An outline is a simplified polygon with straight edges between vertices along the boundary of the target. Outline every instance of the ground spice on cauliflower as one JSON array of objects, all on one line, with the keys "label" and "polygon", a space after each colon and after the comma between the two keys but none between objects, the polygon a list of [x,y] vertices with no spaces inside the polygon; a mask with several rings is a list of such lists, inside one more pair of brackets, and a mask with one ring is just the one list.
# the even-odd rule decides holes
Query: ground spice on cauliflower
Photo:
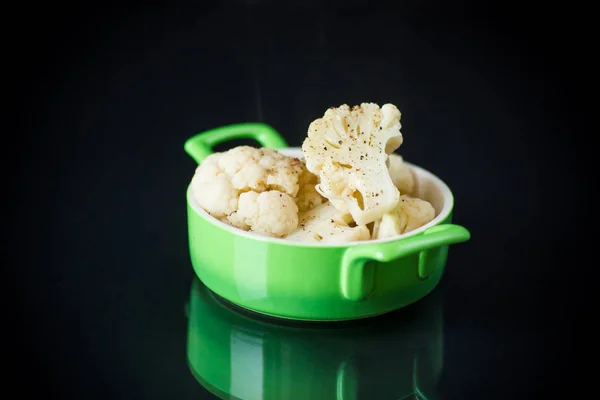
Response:
[{"label": "ground spice on cauliflower", "polygon": [[390,177],[386,164],[389,155],[402,144],[403,139],[400,121],[401,113],[393,104],[386,104],[381,107],[374,103],[364,103],[351,108],[346,104],[327,110],[322,117],[315,120],[310,124],[307,135],[302,145],[302,149],[308,170],[319,176],[318,191],[325,197],[341,212],[349,212],[357,223],[365,225],[380,219],[382,215],[392,210],[398,203],[400,194]]},{"label": "ground spice on cauliflower", "polygon": [[238,146],[225,152],[215,153],[205,158],[197,168],[191,183],[191,191],[198,204],[212,216],[241,229],[253,231],[269,236],[282,237],[294,230],[297,226],[299,209],[307,210],[321,203],[322,198],[313,194],[315,178],[298,158],[287,156],[268,148],[256,148],[249,146]]}]

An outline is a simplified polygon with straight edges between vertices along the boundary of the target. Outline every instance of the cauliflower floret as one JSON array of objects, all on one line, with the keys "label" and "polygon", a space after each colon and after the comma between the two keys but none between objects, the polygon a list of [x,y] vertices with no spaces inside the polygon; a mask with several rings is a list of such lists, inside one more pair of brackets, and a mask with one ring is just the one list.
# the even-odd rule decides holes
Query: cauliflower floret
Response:
[{"label": "cauliflower floret", "polygon": [[388,168],[391,178],[395,185],[399,190],[401,194],[412,195],[416,189],[416,181],[414,173],[404,162],[402,156],[393,153],[389,155],[388,162]]},{"label": "cauliflower floret", "polygon": [[[294,201],[300,189],[300,177],[306,168],[298,158],[286,156],[272,149],[246,146],[239,146],[225,152],[210,154],[197,168],[191,183],[191,193],[202,208],[214,217],[241,229],[251,230],[273,236],[282,236],[297,228],[297,215],[298,209]],[[254,211],[247,208],[242,211],[241,195],[248,199],[263,192],[274,192],[264,197],[256,197],[259,215],[263,212],[273,213],[273,217],[265,218],[257,216]],[[280,225],[268,227],[264,225],[267,220]],[[244,207],[250,207],[244,202]]]},{"label": "cauliflower floret", "polygon": [[[215,153],[222,155],[216,159],[220,170],[224,172],[231,177],[231,181],[234,188],[241,191],[252,190],[260,192],[267,190],[278,190],[295,197],[299,189],[298,179],[303,167],[302,163],[299,159],[283,155],[275,150],[267,148],[258,149],[250,146],[239,146],[222,153]],[[202,164],[206,163],[207,157]]]},{"label": "cauliflower floret", "polygon": [[395,236],[412,231],[432,221],[435,217],[435,210],[430,203],[422,199],[410,197],[406,195],[402,195],[398,207],[390,213],[385,213],[381,220],[375,223],[373,230],[373,239],[380,239]]},{"label": "cauliflower floret", "polygon": [[397,206],[400,194],[389,174],[386,163],[388,156],[401,145],[403,139],[400,130],[400,112],[393,104],[386,104],[381,107],[373,103],[364,103],[351,109],[348,105],[328,109],[322,118],[317,119],[310,124],[307,137],[304,141],[302,147],[308,169],[321,179],[316,189],[340,211],[350,213],[357,224],[364,225],[377,220]]},{"label": "cauliflower floret", "polygon": [[237,210],[238,204],[238,191],[233,186],[229,176],[216,172],[213,175],[212,170],[218,171],[212,165],[206,164],[207,168],[198,167],[192,181],[191,189],[195,199],[201,207],[216,218],[221,219],[227,216]]},{"label": "cauliflower floret", "polygon": [[370,231],[365,225],[353,226],[349,226],[353,222],[350,215],[341,213],[330,203],[326,202],[307,212],[300,213],[299,218],[299,227],[294,231],[285,237],[286,239],[303,242],[345,243],[346,242],[366,240],[370,240]]},{"label": "cauliflower floret", "polygon": [[239,197],[238,210],[228,218],[231,224],[242,229],[250,230],[268,236],[282,237],[291,232],[298,226],[298,209],[292,197],[285,193],[275,190],[259,193],[253,191],[242,193]]},{"label": "cauliflower floret", "polygon": [[304,167],[299,179],[299,190],[295,200],[300,213],[306,211],[313,209],[327,200],[319,194],[316,189],[316,185],[318,184],[318,177],[309,171]]}]

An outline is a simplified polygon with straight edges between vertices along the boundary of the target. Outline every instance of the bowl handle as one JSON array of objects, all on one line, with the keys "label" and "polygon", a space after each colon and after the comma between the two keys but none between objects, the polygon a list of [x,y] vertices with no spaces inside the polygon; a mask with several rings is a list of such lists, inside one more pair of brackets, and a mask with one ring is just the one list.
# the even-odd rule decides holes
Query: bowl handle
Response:
[{"label": "bowl handle", "polygon": [[198,164],[209,155],[213,153],[212,148],[216,145],[229,140],[250,138],[256,140],[262,147],[275,148],[284,148],[289,146],[275,129],[268,125],[261,123],[239,123],[216,128],[199,133],[191,137],[185,142],[184,147],[185,152],[193,158]]},{"label": "bowl handle", "polygon": [[387,243],[380,243],[350,247],[346,251],[342,259],[341,278],[341,290],[344,297],[349,300],[358,301],[365,299],[373,289],[374,266],[366,266],[367,261],[373,260],[381,262],[387,262],[422,251],[446,245],[468,241],[471,235],[466,228],[455,224],[440,224],[432,227],[419,234],[400,240]]}]

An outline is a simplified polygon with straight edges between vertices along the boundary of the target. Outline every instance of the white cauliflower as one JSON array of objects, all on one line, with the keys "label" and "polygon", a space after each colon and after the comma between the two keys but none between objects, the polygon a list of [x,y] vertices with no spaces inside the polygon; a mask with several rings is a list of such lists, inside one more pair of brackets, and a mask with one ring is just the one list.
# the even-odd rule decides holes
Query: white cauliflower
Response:
[{"label": "white cauliflower", "polygon": [[350,215],[341,213],[330,203],[326,202],[307,212],[300,213],[299,218],[299,226],[295,231],[286,236],[286,239],[295,241],[308,242],[341,243],[366,240],[370,240],[370,230],[364,225],[355,226]]},{"label": "white cauliflower", "polygon": [[340,211],[350,213],[357,224],[364,225],[377,220],[397,206],[400,194],[389,174],[386,163],[389,154],[396,150],[401,144],[403,139],[400,130],[400,112],[393,104],[386,104],[381,107],[373,103],[364,103],[351,109],[348,105],[328,109],[322,118],[317,119],[310,124],[307,137],[304,141],[302,147],[308,169],[321,179],[316,189]]},{"label": "white cauliflower", "polygon": [[430,203],[422,199],[410,197],[406,195],[402,195],[398,207],[391,212],[383,215],[382,219],[376,222],[373,229],[373,238],[376,239],[391,237],[410,232],[426,224],[435,218],[435,210]]},{"label": "white cauliflower", "polygon": [[315,186],[318,184],[318,177],[309,171],[305,167],[299,177],[299,190],[295,199],[299,212],[302,212],[310,210],[323,203],[327,200],[318,193]]},{"label": "white cauliflower", "polygon": [[[286,156],[272,149],[264,148],[259,149],[248,146],[239,146],[225,152],[210,154],[197,168],[191,183],[191,191],[199,205],[211,215],[225,222],[242,229],[255,231],[267,235],[281,237],[297,228],[298,208],[295,201],[300,189],[300,176],[308,172],[302,162],[297,158]],[[302,206],[308,206],[316,201],[301,200]],[[310,189],[304,189],[307,193]]]},{"label": "white cauliflower", "polygon": [[239,228],[247,230],[250,229],[255,232],[268,236],[281,237],[296,229],[298,225],[298,209],[292,197],[285,193],[275,190],[271,190],[266,192],[258,193],[253,191],[241,193],[239,197],[238,210],[229,216],[228,220],[233,225]]},{"label": "white cauliflower", "polygon": [[401,194],[412,195],[416,189],[416,179],[414,173],[404,162],[402,156],[393,153],[389,155],[388,162],[388,168],[391,178],[395,185],[399,190]]}]

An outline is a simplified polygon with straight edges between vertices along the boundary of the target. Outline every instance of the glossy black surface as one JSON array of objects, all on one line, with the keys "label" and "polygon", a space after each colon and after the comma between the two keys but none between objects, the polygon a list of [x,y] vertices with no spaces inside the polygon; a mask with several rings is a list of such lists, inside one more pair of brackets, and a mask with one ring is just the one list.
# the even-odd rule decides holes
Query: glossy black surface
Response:
[{"label": "glossy black surface", "polygon": [[[402,112],[404,143],[399,151],[406,159],[439,175],[452,189],[456,198],[455,221],[471,230],[472,241],[452,247],[443,283],[444,367],[438,387],[440,399],[515,399],[573,395],[589,386],[582,377],[574,381],[577,363],[571,358],[580,355],[573,342],[585,343],[572,324],[584,293],[586,263],[571,251],[583,223],[583,177],[576,169],[588,165],[585,157],[576,157],[574,144],[585,139],[576,113],[580,99],[571,92],[570,81],[578,76],[563,67],[564,60],[575,60],[578,30],[558,29],[554,21],[574,21],[564,8],[545,18],[522,5],[417,2],[375,3],[370,8],[358,2],[329,2],[277,9],[263,1],[199,5],[58,6],[21,11],[33,36],[20,35],[11,63],[20,86],[14,141],[5,147],[5,158],[15,157],[6,175],[11,191],[5,224],[9,240],[3,252],[17,277],[8,289],[10,309],[4,323],[16,337],[10,342],[11,370],[30,383],[18,385],[22,394],[39,390],[66,399],[212,399],[211,395],[193,378],[186,361],[186,320],[183,309],[194,277],[188,258],[184,191],[196,165],[183,151],[183,142],[196,132],[237,121],[265,121],[280,131],[291,145],[300,145],[308,124],[331,105],[367,101],[395,103]],[[380,365],[386,372],[395,367],[392,363]]]}]

